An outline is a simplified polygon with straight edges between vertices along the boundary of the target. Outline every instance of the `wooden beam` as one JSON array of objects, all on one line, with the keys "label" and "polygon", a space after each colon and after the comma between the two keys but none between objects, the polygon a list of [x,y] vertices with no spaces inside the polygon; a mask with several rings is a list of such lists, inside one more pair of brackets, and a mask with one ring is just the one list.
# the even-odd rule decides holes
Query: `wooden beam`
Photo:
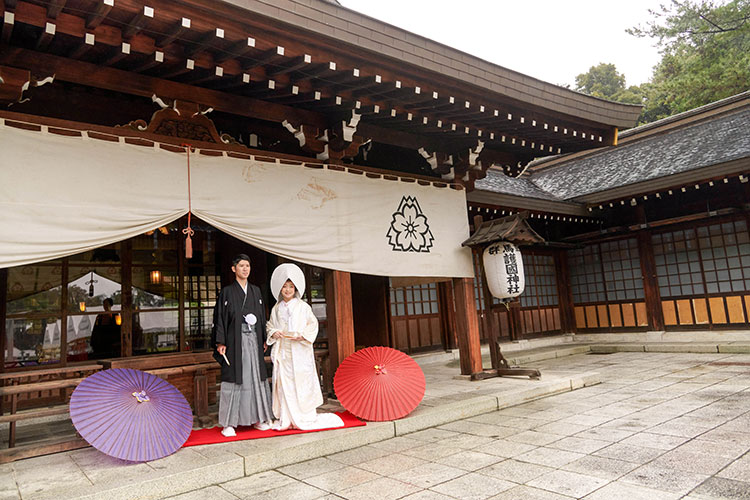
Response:
[{"label": "wooden beam", "polygon": [[190,101],[212,107],[218,111],[280,123],[284,120],[327,128],[328,124],[326,117],[320,114],[273,103],[192,86],[89,63],[71,60],[66,58],[13,47],[0,46],[0,64],[27,69],[39,74],[55,74],[55,79],[149,98],[154,94],[160,97]]},{"label": "wooden beam", "polygon": [[172,27],[163,37],[156,41],[156,45],[161,48],[163,48],[168,45],[181,36],[189,29],[191,25],[191,21],[187,18],[182,18],[182,19],[174,23]]},{"label": "wooden beam", "polygon": [[146,27],[153,18],[154,16],[154,8],[145,5],[142,10],[134,16],[128,24],[122,28],[122,38],[129,39]]},{"label": "wooden beam", "polygon": [[[47,12],[47,17],[51,19],[56,19],[58,15],[62,10],[65,6],[67,0],[52,0],[48,3]],[[6,0],[6,5],[8,3]]]},{"label": "wooden beam", "polygon": [[6,44],[10,41],[12,34],[15,22],[15,13],[6,9],[3,14],[3,18],[0,22],[0,44]]},{"label": "wooden beam", "polygon": [[187,57],[193,58],[198,54],[210,49],[214,50],[218,48],[213,45],[217,43],[221,46],[224,39],[218,36],[220,34],[216,31],[212,31],[202,35],[197,42],[184,45],[184,55]]},{"label": "wooden beam", "polygon": [[453,278],[455,299],[456,321],[456,329],[459,348],[460,365],[461,375],[471,375],[482,371],[482,364],[479,334],[478,317],[477,319],[475,300],[473,280],[469,278]]},{"label": "wooden beam", "polygon": [[[155,48],[155,42],[153,38],[139,34],[134,35],[128,40],[123,39],[120,29],[108,25],[104,25],[88,28],[84,19],[62,11],[55,20],[55,29],[56,33],[78,38],[84,42],[87,33],[95,35],[97,43],[114,47],[121,47],[124,40],[129,42],[133,52],[144,53],[153,53]],[[45,30],[49,21],[47,17],[47,11],[41,6],[22,1],[20,1],[14,14],[16,23],[34,26]]]},{"label": "wooden beam", "polygon": [[100,25],[107,15],[111,10],[114,5],[114,0],[100,0],[100,2],[97,6],[94,11],[90,13],[86,19],[86,28],[93,29]]},{"label": "wooden beam", "polygon": [[[55,74],[56,80],[63,81],[150,98],[154,94],[160,97],[196,102],[223,112],[279,123],[286,120],[296,125],[303,124],[324,129],[329,128],[332,118],[326,114],[238,95],[199,87],[126,71],[21,48],[0,45],[0,64],[27,69],[33,73],[42,75]],[[436,151],[447,144],[445,138],[431,138],[360,122],[356,135],[366,139],[372,139],[382,143],[413,149],[424,148]]]},{"label": "wooden beam", "polygon": [[273,78],[284,74],[300,70],[310,65],[312,61],[311,56],[305,54],[297,57],[285,65],[280,65],[275,69],[271,70],[267,72],[268,76]]},{"label": "wooden beam", "polygon": [[81,58],[93,48],[96,41],[95,35],[92,33],[87,33],[84,37],[83,43],[80,44],[70,52],[67,56],[70,59],[77,59]]},{"label": "wooden beam", "polygon": [[347,272],[333,270],[326,272],[325,284],[327,311],[327,335],[328,333],[331,370],[333,373],[344,359],[355,351],[355,344],[353,314],[351,280],[351,275]]},{"label": "wooden beam", "polygon": [[36,50],[44,51],[48,47],[54,36],[56,32],[56,26],[54,23],[46,22],[44,27],[37,41],[36,46]]},{"label": "wooden beam", "polygon": [[249,39],[247,40],[243,40],[236,42],[226,50],[215,54],[214,61],[218,64],[220,64],[227,60],[232,59],[240,58],[253,51],[255,46],[251,44]]}]

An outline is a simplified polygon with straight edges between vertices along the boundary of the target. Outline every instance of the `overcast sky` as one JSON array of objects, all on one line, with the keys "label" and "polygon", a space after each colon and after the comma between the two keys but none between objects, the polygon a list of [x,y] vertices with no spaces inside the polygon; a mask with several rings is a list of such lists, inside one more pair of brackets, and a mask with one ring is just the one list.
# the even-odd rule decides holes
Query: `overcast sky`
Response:
[{"label": "overcast sky", "polygon": [[625,33],[625,29],[651,20],[648,9],[658,9],[659,0],[627,0],[623,2],[606,0],[339,0],[343,6],[505,67],[554,84],[574,86],[576,76],[601,62],[615,64],[619,72],[626,76],[626,85],[637,85],[649,80],[653,67],[659,60],[658,50],[650,39],[640,39]]}]

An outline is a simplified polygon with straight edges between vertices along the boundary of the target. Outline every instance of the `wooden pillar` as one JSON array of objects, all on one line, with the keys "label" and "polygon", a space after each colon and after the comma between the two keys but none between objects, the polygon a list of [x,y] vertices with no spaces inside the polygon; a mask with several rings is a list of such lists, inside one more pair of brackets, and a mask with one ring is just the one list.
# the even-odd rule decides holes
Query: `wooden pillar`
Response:
[{"label": "wooden pillar", "polygon": [[483,261],[483,257],[480,251],[476,251],[480,263],[481,275],[481,281],[483,300],[483,324],[485,336],[489,343],[491,363],[492,368],[499,368],[499,361],[501,358],[498,343],[500,331],[499,330],[499,323],[493,311],[493,298],[488,285],[487,276]]},{"label": "wooden pillar", "polygon": [[[60,358],[60,366],[66,366],[67,362],[67,345],[68,341],[67,334],[67,322],[69,313],[68,300],[68,292],[69,272],[68,259],[66,256],[61,263],[61,293],[60,297],[61,307]],[[59,393],[64,394],[66,390],[61,390]]]},{"label": "wooden pillar", "polygon": [[482,371],[482,365],[478,321],[475,302],[473,279],[469,278],[454,278],[453,282],[455,298],[456,328],[460,359],[461,374],[468,375]]},{"label": "wooden pillar", "polygon": [[[4,360],[7,340],[6,324],[7,304],[7,280],[8,272],[7,268],[0,269],[0,354],[3,358],[0,362],[0,373],[5,372],[5,358]],[[2,399],[0,396],[0,415],[2,415]],[[12,345],[8,348],[12,353]]]},{"label": "wooden pillar", "polygon": [[508,303],[508,319],[510,335],[510,340],[515,341],[522,340],[523,336],[523,327],[521,319],[521,313],[520,300],[516,298]]},{"label": "wooden pillar", "polygon": [[132,334],[133,326],[132,287],[132,238],[121,243],[121,259],[122,263],[121,274],[122,278],[121,283],[121,305],[120,309],[121,321],[121,356],[126,357],[132,356]]},{"label": "wooden pillar", "polygon": [[205,368],[199,368],[194,375],[194,414],[199,417],[204,417],[208,415],[208,395],[207,372]]},{"label": "wooden pillar", "polygon": [[561,331],[564,333],[575,333],[577,329],[575,321],[575,317],[574,306],[572,296],[572,290],[570,284],[570,278],[566,251],[562,250],[554,253],[558,298],[558,304],[560,315]]},{"label": "wooden pillar", "polygon": [[[188,351],[186,342],[187,334],[185,324],[186,309],[185,306],[186,301],[185,282],[186,269],[187,265],[187,260],[185,252],[186,244],[186,240],[181,238],[178,247],[178,334],[178,345],[177,352]],[[182,235],[184,221],[180,221],[179,230]]]},{"label": "wooden pillar", "polygon": [[641,268],[648,325],[649,330],[656,331],[662,331],[665,329],[663,313],[656,272],[651,235],[648,231],[640,231],[637,236],[638,246]]},{"label": "wooden pillar", "polygon": [[452,284],[451,282],[438,282],[439,315],[441,328],[441,336],[444,349],[448,350],[457,348],[456,328],[455,305]]},{"label": "wooden pillar", "polygon": [[343,360],[355,350],[351,279],[350,272],[334,271],[327,271],[325,281],[326,291],[327,325],[331,370],[333,374]]}]

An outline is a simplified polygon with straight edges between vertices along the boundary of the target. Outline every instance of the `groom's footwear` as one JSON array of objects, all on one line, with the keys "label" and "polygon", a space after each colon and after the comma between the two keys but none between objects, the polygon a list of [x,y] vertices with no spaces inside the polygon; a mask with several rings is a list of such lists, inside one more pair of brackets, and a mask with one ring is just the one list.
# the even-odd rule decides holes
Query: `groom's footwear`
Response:
[{"label": "groom's footwear", "polygon": [[236,433],[234,428],[230,426],[229,426],[222,428],[221,434],[226,437],[235,437]]}]

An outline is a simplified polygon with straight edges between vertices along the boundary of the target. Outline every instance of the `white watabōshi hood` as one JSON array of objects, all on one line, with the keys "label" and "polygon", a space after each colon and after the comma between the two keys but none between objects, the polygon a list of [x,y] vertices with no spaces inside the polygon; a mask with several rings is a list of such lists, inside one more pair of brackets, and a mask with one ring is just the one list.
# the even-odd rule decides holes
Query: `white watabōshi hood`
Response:
[{"label": "white watab\u014dshi hood", "polygon": [[300,298],[304,295],[306,284],[304,273],[299,266],[291,263],[285,263],[278,266],[272,273],[270,284],[271,291],[275,299],[279,300],[282,287],[287,280],[291,280],[296,288],[296,297]]}]

